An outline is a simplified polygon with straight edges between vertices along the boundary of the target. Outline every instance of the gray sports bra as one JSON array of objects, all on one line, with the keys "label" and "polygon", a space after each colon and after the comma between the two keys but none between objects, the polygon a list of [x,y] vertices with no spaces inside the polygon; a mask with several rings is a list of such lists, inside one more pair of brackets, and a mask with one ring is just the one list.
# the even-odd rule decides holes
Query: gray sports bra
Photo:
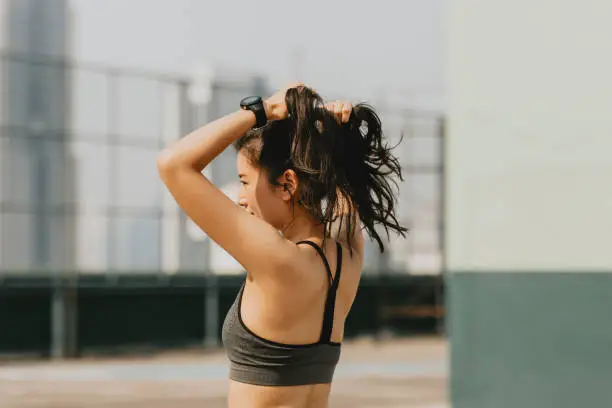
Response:
[{"label": "gray sports bra", "polygon": [[312,241],[301,241],[296,244],[307,244],[316,249],[323,261],[329,276],[330,285],[327,296],[320,338],[317,343],[298,345],[283,344],[265,339],[252,332],[244,323],[241,317],[241,305],[244,283],[241,287],[238,294],[225,319],[222,331],[222,339],[230,364],[230,379],[240,382],[265,386],[290,386],[314,384],[331,383],[335,369],[340,357],[341,343],[331,342],[336,295],[341,272],[342,254],[342,247],[337,243],[337,259],[336,276],[332,277],[330,266],[321,248]]}]

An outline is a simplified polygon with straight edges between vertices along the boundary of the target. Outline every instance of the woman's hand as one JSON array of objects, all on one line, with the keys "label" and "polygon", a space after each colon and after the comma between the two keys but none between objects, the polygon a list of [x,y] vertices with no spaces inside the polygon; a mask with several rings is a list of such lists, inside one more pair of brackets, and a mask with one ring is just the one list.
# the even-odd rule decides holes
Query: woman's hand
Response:
[{"label": "woman's hand", "polygon": [[338,100],[338,101],[327,103],[325,106],[329,111],[333,113],[336,119],[340,123],[346,123],[348,122],[352,112],[353,106],[350,102]]},{"label": "woman's hand", "polygon": [[[285,98],[287,91],[292,88],[298,88],[306,86],[301,82],[296,82],[280,90],[265,100],[264,105],[267,117],[269,121],[281,120],[287,118],[288,114]],[[348,123],[353,107],[351,103],[347,101],[338,100],[333,102],[327,103],[325,106],[329,111],[333,113],[336,119],[340,123]]]},{"label": "woman's hand", "polygon": [[285,98],[286,98],[286,94],[289,89],[294,88],[304,87],[304,84],[300,82],[296,82],[280,90],[268,98],[264,102],[264,106],[266,114],[268,120],[271,121],[281,120],[287,118],[288,114]]}]

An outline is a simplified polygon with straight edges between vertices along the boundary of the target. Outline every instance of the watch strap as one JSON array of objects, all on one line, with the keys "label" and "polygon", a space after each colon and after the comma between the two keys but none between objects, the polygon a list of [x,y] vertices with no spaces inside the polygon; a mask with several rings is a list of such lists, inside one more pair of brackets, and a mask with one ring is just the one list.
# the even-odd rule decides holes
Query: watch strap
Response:
[{"label": "watch strap", "polygon": [[253,105],[248,108],[254,112],[256,119],[256,125],[254,125],[258,128],[262,127],[267,124],[267,118],[265,110],[263,103],[259,103]]},{"label": "watch strap", "polygon": [[251,96],[243,99],[240,103],[241,108],[243,109],[252,111],[254,114],[256,119],[256,123],[255,127],[260,128],[267,124],[267,118],[263,101],[261,97],[257,96]]}]

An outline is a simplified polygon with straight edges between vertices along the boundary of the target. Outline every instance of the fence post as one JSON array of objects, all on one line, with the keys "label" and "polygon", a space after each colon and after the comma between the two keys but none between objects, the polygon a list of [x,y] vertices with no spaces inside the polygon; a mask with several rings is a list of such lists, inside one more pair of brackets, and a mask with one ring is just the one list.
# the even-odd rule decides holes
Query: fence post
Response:
[{"label": "fence post", "polygon": [[57,272],[55,279],[53,279],[51,299],[51,358],[60,359],[78,356],[78,339],[77,320],[78,312],[77,289],[76,285],[61,278]]}]

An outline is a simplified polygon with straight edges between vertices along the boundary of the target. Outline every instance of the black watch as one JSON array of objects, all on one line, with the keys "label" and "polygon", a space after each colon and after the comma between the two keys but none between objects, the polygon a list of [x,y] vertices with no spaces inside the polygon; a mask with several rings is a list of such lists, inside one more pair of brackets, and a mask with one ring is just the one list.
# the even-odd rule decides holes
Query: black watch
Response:
[{"label": "black watch", "polygon": [[252,111],[255,115],[256,119],[256,123],[255,127],[258,128],[262,127],[267,124],[267,118],[262,98],[258,96],[251,96],[243,99],[240,103],[240,108]]}]

